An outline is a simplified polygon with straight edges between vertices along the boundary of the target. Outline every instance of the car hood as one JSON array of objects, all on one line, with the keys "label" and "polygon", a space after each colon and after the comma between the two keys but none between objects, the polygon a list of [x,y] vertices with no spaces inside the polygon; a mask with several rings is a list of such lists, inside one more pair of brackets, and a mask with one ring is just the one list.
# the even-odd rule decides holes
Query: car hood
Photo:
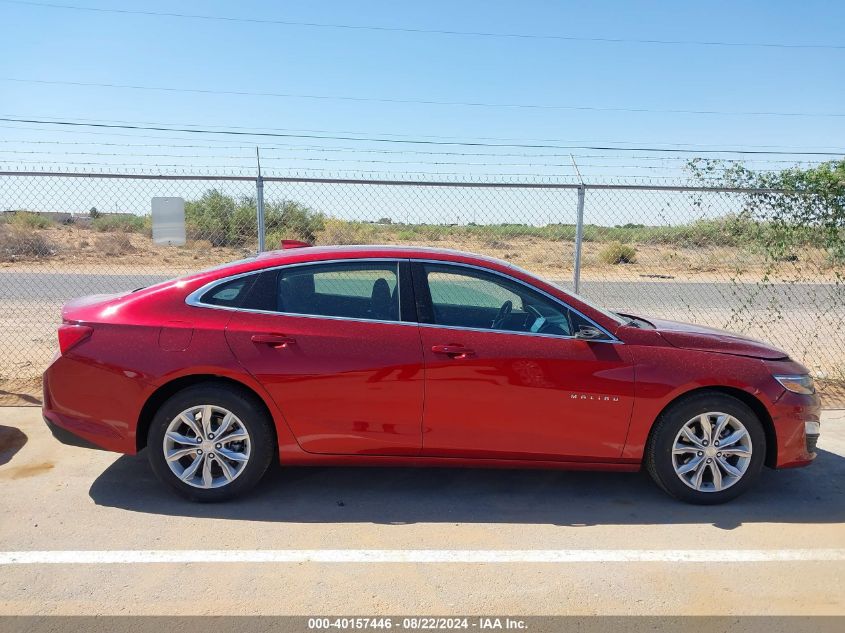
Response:
[{"label": "car hood", "polygon": [[773,360],[787,358],[788,354],[782,350],[764,342],[723,330],[675,321],[648,318],[647,321],[654,325],[661,337],[673,346],[678,348]]}]

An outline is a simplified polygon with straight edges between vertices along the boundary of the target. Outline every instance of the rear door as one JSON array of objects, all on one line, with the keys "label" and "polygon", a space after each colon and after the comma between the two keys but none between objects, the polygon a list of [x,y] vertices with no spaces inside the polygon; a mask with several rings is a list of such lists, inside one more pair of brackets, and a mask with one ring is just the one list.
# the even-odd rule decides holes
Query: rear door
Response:
[{"label": "rear door", "polygon": [[228,324],[226,337],[239,362],[263,384],[277,404],[303,449],[315,453],[400,455],[416,455],[420,452],[424,385],[419,327],[414,321],[412,296],[405,278],[409,278],[408,263],[395,260],[347,260],[335,262],[292,265],[260,273],[247,298]]}]

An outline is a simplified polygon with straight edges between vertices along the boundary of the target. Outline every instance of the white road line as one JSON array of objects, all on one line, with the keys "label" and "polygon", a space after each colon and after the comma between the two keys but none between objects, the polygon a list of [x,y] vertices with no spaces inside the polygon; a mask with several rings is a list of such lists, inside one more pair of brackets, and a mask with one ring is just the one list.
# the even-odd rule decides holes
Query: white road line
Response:
[{"label": "white road line", "polygon": [[626,563],[630,562],[657,563],[675,562],[684,563],[827,562],[845,561],[845,549],[705,550],[592,550],[584,549],[556,550],[365,550],[353,549],[327,550],[176,550],[70,551],[14,551],[0,552],[0,565],[55,564],[129,564],[168,563],[293,563],[306,562],[329,563]]}]

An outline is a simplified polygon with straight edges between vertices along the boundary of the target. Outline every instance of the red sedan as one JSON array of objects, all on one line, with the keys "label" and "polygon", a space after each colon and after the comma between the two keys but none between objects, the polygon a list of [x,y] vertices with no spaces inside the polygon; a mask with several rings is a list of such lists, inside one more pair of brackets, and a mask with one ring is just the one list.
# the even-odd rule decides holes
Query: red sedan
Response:
[{"label": "red sedan", "polygon": [[284,465],[415,465],[582,469],[635,471],[644,465],[660,487],[680,500],[716,504],[738,496],[754,482],[764,465],[779,468],[808,465],[814,458],[821,408],[808,370],[774,347],[729,333],[680,323],[609,312],[505,262],[448,250],[370,246],[298,248],[272,252],[125,294],[87,297],[66,303],[59,332],[60,351],[44,375],[44,418],[59,439],[130,454],[147,447],[152,468],[163,481],[190,499],[212,502],[244,493],[259,481],[275,457]]}]

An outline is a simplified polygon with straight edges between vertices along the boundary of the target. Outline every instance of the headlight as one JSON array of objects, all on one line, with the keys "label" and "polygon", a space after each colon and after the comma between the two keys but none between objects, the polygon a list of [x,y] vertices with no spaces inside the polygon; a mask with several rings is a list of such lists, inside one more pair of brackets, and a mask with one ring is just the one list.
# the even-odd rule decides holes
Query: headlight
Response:
[{"label": "headlight", "polygon": [[783,387],[789,391],[800,394],[807,395],[815,393],[814,383],[812,377],[808,375],[781,375],[774,377]]}]

